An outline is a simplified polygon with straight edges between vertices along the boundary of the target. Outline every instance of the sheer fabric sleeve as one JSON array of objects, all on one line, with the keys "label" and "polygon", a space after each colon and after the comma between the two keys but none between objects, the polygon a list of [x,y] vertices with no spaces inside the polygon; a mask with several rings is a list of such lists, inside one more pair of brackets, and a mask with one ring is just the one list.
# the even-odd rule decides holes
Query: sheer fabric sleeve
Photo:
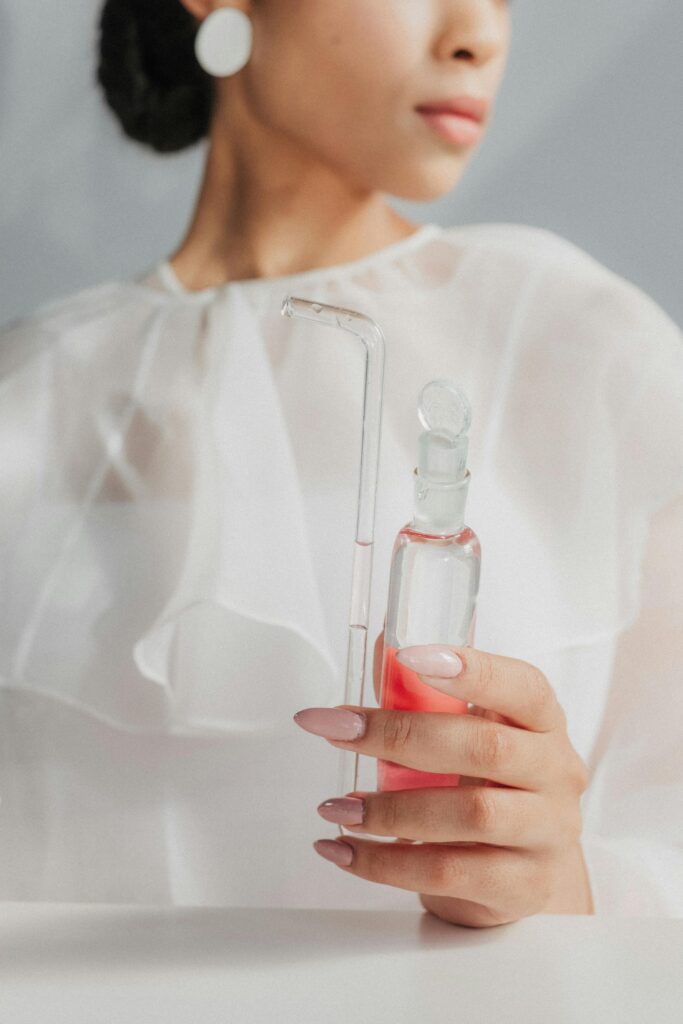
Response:
[{"label": "sheer fabric sleeve", "polygon": [[654,916],[683,917],[683,749],[681,745],[681,724],[683,720],[683,493],[653,516],[643,567],[640,614],[636,622],[621,635],[613,667],[612,685],[601,731],[592,757],[590,786],[584,798],[584,834],[582,840],[596,914],[612,916]]},{"label": "sheer fabric sleeve", "polygon": [[590,759],[591,782],[584,798],[584,832],[582,840],[597,915],[615,916],[654,916],[683,917],[683,748],[680,741],[683,718],[683,337],[672,320],[659,316],[647,348],[645,364],[619,448],[621,500],[632,504],[633,514],[641,517],[646,539],[638,577],[638,615],[619,636],[612,671],[610,691],[600,731]]}]

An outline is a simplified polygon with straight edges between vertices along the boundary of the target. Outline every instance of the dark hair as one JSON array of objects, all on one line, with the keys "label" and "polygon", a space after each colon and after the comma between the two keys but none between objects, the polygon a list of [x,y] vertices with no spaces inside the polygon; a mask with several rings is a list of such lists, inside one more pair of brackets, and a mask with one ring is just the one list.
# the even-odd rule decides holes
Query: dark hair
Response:
[{"label": "dark hair", "polygon": [[214,95],[213,80],[196,62],[194,43],[197,27],[195,21],[179,0],[106,0],[100,16],[97,79],[103,89],[106,101],[117,117],[126,135],[162,153],[178,151],[194,144],[207,134],[211,117]]}]

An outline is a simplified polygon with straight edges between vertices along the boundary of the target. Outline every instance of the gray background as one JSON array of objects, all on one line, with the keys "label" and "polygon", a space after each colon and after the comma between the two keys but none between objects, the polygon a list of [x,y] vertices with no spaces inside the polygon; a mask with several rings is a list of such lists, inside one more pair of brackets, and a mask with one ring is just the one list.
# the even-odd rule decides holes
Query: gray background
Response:
[{"label": "gray background", "polygon": [[[679,0],[512,0],[513,44],[507,71],[488,133],[456,190],[435,204],[395,204],[418,221],[435,220],[443,224],[504,221],[538,225],[559,232],[653,296],[679,323],[683,322],[681,182],[683,178],[681,130],[683,6]],[[69,0],[68,5],[0,0],[0,324],[52,299],[111,277],[131,277],[170,253],[185,230],[199,183],[204,145],[177,156],[159,156],[125,140],[103,104],[93,77],[98,0]]]}]

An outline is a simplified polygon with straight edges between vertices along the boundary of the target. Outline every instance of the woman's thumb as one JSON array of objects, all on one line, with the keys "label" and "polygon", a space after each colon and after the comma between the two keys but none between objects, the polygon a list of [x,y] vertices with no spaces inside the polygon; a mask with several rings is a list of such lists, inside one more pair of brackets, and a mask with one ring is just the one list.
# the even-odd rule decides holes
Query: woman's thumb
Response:
[{"label": "woman's thumb", "polygon": [[376,639],[374,647],[373,666],[373,679],[375,698],[378,706],[380,702],[380,689],[382,669],[384,638],[384,628]]}]

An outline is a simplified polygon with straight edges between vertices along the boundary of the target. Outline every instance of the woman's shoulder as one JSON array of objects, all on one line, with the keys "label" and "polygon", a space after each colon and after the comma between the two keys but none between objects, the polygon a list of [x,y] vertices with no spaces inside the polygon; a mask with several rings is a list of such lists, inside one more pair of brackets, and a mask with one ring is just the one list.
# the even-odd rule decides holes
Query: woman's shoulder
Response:
[{"label": "woman's shoulder", "polygon": [[511,222],[474,222],[467,224],[459,224],[443,228],[443,236],[456,243],[461,243],[469,247],[477,247],[502,256],[512,256],[532,262],[557,255],[584,257],[589,256],[586,252],[569,240],[551,229],[523,223]]},{"label": "woman's shoulder", "polygon": [[506,281],[516,290],[520,301],[527,301],[527,316],[533,322],[543,323],[550,329],[560,323],[564,333],[572,333],[579,342],[582,336],[589,342],[596,334],[621,340],[622,345],[640,352],[643,345],[674,352],[683,342],[680,328],[669,313],[644,288],[612,268],[578,244],[550,229],[518,223],[495,222],[461,225],[444,229],[443,236],[449,242],[482,257],[482,264],[494,283],[504,288]]},{"label": "woman's shoulder", "polygon": [[620,290],[624,295],[630,294],[635,302],[639,298],[651,302],[649,296],[633,282],[621,275],[579,244],[551,229],[538,226],[512,222],[482,222],[443,228],[443,236],[453,244],[474,252],[485,253],[495,264],[497,256],[500,265],[545,273],[547,277],[570,287],[583,286]]},{"label": "woman's shoulder", "polygon": [[[489,296],[508,279],[520,284],[516,315],[509,329],[518,362],[533,382],[540,366],[550,366],[553,372],[542,377],[560,384],[555,410],[560,419],[573,403],[599,417],[590,429],[606,430],[609,423],[617,447],[620,470],[635,488],[644,491],[644,504],[653,508],[683,488],[683,332],[671,315],[643,288],[611,268],[573,242],[550,230],[517,224],[485,224],[456,229],[451,234],[484,255],[478,270]],[[546,404],[542,415],[550,415]]]},{"label": "woman's shoulder", "polygon": [[108,279],[61,296],[42,302],[27,313],[16,317],[0,327],[0,379],[58,347],[68,344],[67,339],[90,338],[124,329],[146,315],[158,298],[158,293],[141,285],[141,279],[132,278],[128,280]]}]

